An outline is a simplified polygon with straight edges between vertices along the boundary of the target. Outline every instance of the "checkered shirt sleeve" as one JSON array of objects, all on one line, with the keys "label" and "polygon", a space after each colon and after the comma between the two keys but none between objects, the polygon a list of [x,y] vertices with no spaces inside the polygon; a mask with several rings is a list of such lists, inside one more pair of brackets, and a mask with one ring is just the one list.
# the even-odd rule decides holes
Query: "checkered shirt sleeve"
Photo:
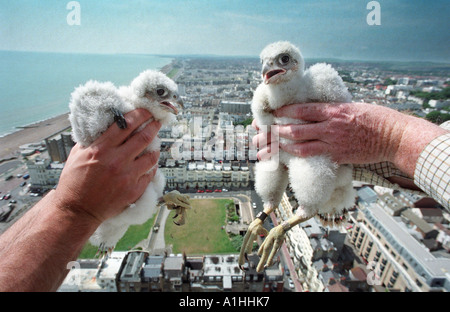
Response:
[{"label": "checkered shirt sleeve", "polygon": [[413,179],[408,176],[395,167],[392,163],[388,162],[383,162],[379,163],[358,165],[353,165],[353,180],[358,181],[364,182],[369,184],[376,185],[384,187],[407,192],[424,196],[426,195],[424,192],[415,190],[405,189],[401,187],[397,184],[391,182],[387,178],[396,176],[413,182]]},{"label": "checkered shirt sleeve", "polygon": [[415,183],[428,194],[448,209],[450,209],[450,133],[442,135],[432,141],[424,150],[420,155],[416,165],[414,176]]},{"label": "checkered shirt sleeve", "polygon": [[[400,190],[425,196],[426,195],[431,196],[449,210],[450,207],[450,133],[438,137],[429,144],[420,155],[416,165],[414,180],[410,178],[395,167],[392,163],[386,162],[353,166],[353,179],[374,185],[378,185],[396,190]],[[394,176],[401,177],[412,181],[425,192],[404,189],[386,179]],[[440,126],[450,131],[450,120]]]}]

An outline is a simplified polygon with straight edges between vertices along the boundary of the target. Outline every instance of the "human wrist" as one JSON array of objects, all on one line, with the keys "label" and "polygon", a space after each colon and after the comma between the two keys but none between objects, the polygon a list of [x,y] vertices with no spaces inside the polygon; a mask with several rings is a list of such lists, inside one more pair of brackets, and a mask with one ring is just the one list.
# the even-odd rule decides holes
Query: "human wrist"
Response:
[{"label": "human wrist", "polygon": [[397,130],[398,141],[393,140],[393,144],[391,146],[391,154],[388,160],[395,165],[398,169],[412,177],[413,177],[418,158],[427,145],[436,138],[441,135],[448,133],[448,131],[423,119],[402,114],[401,113],[403,121],[397,123],[397,128],[402,128]]},{"label": "human wrist", "polygon": [[89,211],[82,206],[80,201],[72,200],[68,197],[66,197],[62,194],[60,194],[57,190],[53,190],[47,195],[53,204],[48,206],[54,208],[56,213],[58,213],[74,222],[82,224],[87,228],[91,228],[93,232],[104,221],[99,218],[93,214],[89,213]]}]

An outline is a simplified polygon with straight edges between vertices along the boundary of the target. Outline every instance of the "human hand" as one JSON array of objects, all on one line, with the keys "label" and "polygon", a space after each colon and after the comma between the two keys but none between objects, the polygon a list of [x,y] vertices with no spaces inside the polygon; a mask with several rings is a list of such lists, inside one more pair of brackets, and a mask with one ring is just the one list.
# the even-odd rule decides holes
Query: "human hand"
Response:
[{"label": "human hand", "polygon": [[[404,114],[392,109],[382,106],[363,103],[309,103],[307,104],[295,104],[282,107],[273,113],[278,117],[289,117],[303,120],[310,123],[295,125],[281,125],[276,127],[279,137],[291,140],[291,144],[281,144],[271,141],[270,134],[260,133],[254,137],[253,143],[261,148],[258,154],[258,159],[266,159],[270,153],[270,145],[279,144],[282,150],[297,156],[304,157],[327,154],[338,164],[366,164],[386,161],[394,163],[396,167],[413,177],[416,161],[421,151],[433,139],[447,131],[423,119]],[[417,129],[421,130],[419,134]]]},{"label": "human hand", "polygon": [[238,261],[239,266],[243,271],[243,266],[247,258],[247,254],[251,253],[252,251],[253,243],[256,239],[258,234],[259,235],[267,235],[268,231],[262,226],[263,222],[261,219],[257,218],[258,219],[253,220],[251,224],[249,226],[243,240]]},{"label": "human hand", "polygon": [[[382,123],[384,118],[374,118],[371,113],[377,106],[364,104],[344,103],[333,104],[329,103],[312,103],[308,104],[295,104],[282,107],[273,113],[278,117],[287,117],[304,120],[307,124],[280,125],[276,127],[278,136],[293,141],[289,144],[280,144],[279,141],[272,142],[271,136],[260,132],[254,139],[254,143],[261,147],[258,158],[264,159],[269,152],[271,144],[279,144],[281,149],[291,154],[302,157],[306,157],[324,154],[329,154],[333,160],[340,164],[347,163],[367,163],[378,162],[388,159],[387,151],[383,148],[384,142],[380,142],[383,138],[383,127]],[[264,147],[264,142],[268,142]]]},{"label": "human hand", "polygon": [[159,151],[145,154],[138,157],[153,140],[156,136],[161,126],[159,122],[154,121],[145,126],[140,132],[132,133],[153,116],[145,109],[140,109],[127,113],[125,117],[128,127],[121,130],[115,122],[101,136],[88,147],[83,147],[77,144],[73,147],[62,173],[55,194],[60,207],[80,215],[88,216],[94,221],[99,223],[120,213],[130,204],[138,200],[155,175],[157,162],[159,158]]}]

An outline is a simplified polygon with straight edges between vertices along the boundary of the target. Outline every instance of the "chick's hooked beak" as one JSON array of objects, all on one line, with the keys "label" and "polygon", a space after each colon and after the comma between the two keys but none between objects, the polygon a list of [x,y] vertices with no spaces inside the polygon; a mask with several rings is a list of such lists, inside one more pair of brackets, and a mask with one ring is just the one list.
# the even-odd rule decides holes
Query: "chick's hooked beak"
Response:
[{"label": "chick's hooked beak", "polygon": [[275,81],[282,75],[286,73],[286,70],[277,66],[274,64],[265,62],[263,65],[262,72],[262,76],[265,84],[267,84],[271,83]]},{"label": "chick's hooked beak", "polygon": [[181,98],[178,94],[175,94],[169,102],[169,100],[165,100],[159,103],[166,108],[174,114],[177,115],[179,111],[179,110],[184,108],[184,104]]}]

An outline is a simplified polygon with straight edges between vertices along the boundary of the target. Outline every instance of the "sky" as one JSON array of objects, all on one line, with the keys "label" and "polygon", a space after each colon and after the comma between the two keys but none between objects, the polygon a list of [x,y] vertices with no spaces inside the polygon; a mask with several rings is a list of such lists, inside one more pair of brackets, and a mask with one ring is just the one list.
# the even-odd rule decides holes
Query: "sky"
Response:
[{"label": "sky", "polygon": [[[88,53],[129,53],[170,55],[207,54],[230,56],[258,56],[263,47],[274,41],[287,40],[299,46],[305,58],[334,58],[348,60],[386,60],[450,62],[450,0],[376,0],[380,8],[377,15],[372,6],[366,8],[370,0],[257,0],[191,0],[187,1],[175,0],[83,0],[75,1],[79,6],[79,11],[64,0],[0,0],[0,50]],[[368,25],[367,18],[369,14],[378,19],[380,25]]]}]

